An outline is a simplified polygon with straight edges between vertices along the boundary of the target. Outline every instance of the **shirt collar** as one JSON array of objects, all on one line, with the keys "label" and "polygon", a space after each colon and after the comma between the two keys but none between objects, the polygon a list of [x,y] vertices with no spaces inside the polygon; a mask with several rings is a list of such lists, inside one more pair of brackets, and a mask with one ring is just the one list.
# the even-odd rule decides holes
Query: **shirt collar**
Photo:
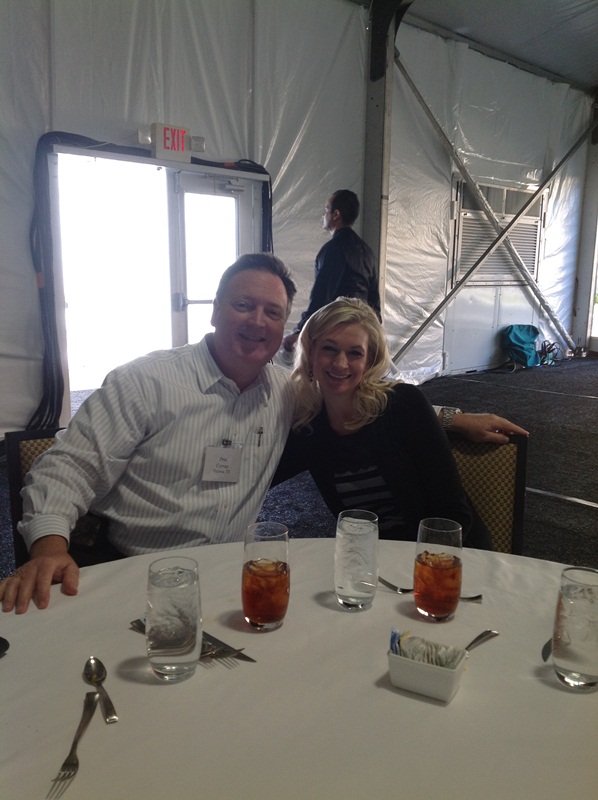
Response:
[{"label": "shirt collar", "polygon": [[[200,389],[204,394],[216,384],[220,383],[231,391],[242,394],[233,380],[225,376],[217,365],[210,352],[207,341],[213,334],[209,333],[195,346],[198,381]],[[243,391],[247,392],[257,389],[262,392],[265,400],[270,398],[272,389],[269,371],[270,367],[268,363],[260,372],[253,382]]]}]

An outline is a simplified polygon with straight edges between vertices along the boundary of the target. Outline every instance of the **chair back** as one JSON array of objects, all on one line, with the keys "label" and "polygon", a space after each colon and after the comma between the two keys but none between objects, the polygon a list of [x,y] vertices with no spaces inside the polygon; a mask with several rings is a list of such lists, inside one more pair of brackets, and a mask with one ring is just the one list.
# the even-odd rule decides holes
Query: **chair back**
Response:
[{"label": "chair back", "polygon": [[509,443],[503,445],[473,442],[455,434],[449,434],[451,445],[464,488],[491,535],[494,549],[499,552],[522,554],[527,452],[527,437],[523,435],[511,435]]},{"label": "chair back", "polygon": [[24,484],[25,476],[29,471],[35,459],[49,448],[56,440],[56,433],[60,428],[10,432],[5,432],[5,445],[8,481],[15,558],[15,562],[17,567],[24,563],[29,556],[23,540],[16,526],[22,517],[23,507],[20,492]]}]

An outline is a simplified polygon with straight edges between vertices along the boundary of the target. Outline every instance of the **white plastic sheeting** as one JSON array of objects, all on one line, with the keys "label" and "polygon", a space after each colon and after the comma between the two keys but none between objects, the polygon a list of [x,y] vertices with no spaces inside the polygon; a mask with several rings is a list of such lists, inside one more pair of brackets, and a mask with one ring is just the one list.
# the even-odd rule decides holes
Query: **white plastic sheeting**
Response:
[{"label": "white plastic sheeting", "polygon": [[[399,28],[396,44],[403,65],[471,175],[478,183],[527,189],[542,182],[588,126],[592,105],[588,96],[563,84],[555,84],[469,50],[468,46],[405,26]],[[450,290],[447,274],[450,242],[450,214],[452,163],[427,117],[397,68],[394,77],[390,206],[386,287],[386,327],[396,349],[410,337]],[[576,262],[582,186],[587,149],[583,148],[575,155],[553,182],[548,203],[544,253],[539,275],[539,287],[566,329],[570,325]],[[441,372],[444,335],[442,317],[438,318],[397,364],[403,374],[418,382]],[[534,318],[552,341],[556,336],[545,319]],[[536,314],[530,299],[530,317]]]},{"label": "white plastic sheeting", "polygon": [[321,226],[322,208],[329,193],[339,187],[362,192],[367,11],[342,0],[153,0],[2,0],[0,7],[0,96],[3,111],[0,121],[0,232],[3,244],[0,254],[0,433],[24,427],[39,402],[41,390],[41,341],[37,290],[27,239],[33,208],[32,175],[36,140],[48,130],[60,130],[122,145],[137,145],[137,128],[158,121],[187,126],[192,134],[206,138],[205,159],[217,161],[250,159],[262,164],[272,175],[274,203],[274,240],[276,253],[292,267],[300,287],[296,302],[297,316],[307,302],[313,278],[313,259],[325,239]]},{"label": "white plastic sheeting", "polygon": [[237,0],[161,0],[133,0],[111,3],[88,0],[57,0],[53,3],[55,35],[54,126],[58,129],[125,144],[136,144],[136,126],[158,120],[187,125],[193,134],[206,137],[205,159],[218,161],[249,158],[263,165],[272,177],[274,208],[273,233],[276,253],[293,268],[301,283],[296,303],[297,313],[306,302],[313,277],[313,260],[323,241],[320,221],[324,202],[333,189],[346,187],[361,192],[364,132],[366,19],[364,10],[339,0],[294,2],[275,0],[244,2]]},{"label": "white plastic sheeting", "polygon": [[46,4],[40,0],[14,0],[0,3],[0,172],[0,432],[22,428],[39,402],[41,389],[41,331],[37,285],[29,250],[29,229],[33,208],[32,178],[36,141],[47,127],[49,115],[49,85],[47,79],[49,48]]},{"label": "white plastic sheeting", "polygon": [[[367,83],[367,10],[344,0],[23,0],[2,0],[0,7],[0,149],[0,432],[24,427],[41,398],[41,342],[37,291],[27,235],[33,208],[32,175],[36,141],[45,131],[60,130],[122,145],[136,145],[138,128],[155,121],[187,126],[193,135],[206,137],[205,159],[219,161],[247,158],[262,164],[272,176],[274,207],[273,231],[276,253],[293,268],[299,287],[292,323],[306,305],[313,278],[313,257],[328,236],[321,231],[321,211],[328,194],[340,187],[362,192],[364,165],[364,118]],[[402,25],[397,43],[408,70],[476,178],[525,186],[548,172],[582,130],[589,117],[589,100],[583,95]],[[446,294],[451,165],[412,94],[395,71],[394,80],[388,257],[386,266],[386,324],[393,343],[403,342]],[[580,152],[554,185],[549,210],[550,234],[540,283],[567,325],[571,307],[580,185],[585,154]],[[438,320],[400,365],[418,381],[440,370],[444,326]]]}]

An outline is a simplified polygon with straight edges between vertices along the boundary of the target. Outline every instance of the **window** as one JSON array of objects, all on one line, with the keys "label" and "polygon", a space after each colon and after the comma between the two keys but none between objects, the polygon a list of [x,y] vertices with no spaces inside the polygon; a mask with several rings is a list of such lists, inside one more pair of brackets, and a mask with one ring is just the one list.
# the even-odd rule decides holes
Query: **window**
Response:
[{"label": "window", "polygon": [[[456,213],[454,220],[452,273],[454,285],[461,280],[497,237],[496,232],[465,183],[459,180],[455,184],[454,190]],[[541,195],[526,211],[509,233],[508,238],[522,260],[529,275],[535,279],[537,275],[543,220],[543,199]],[[508,251],[508,245],[504,242],[479,265],[468,281],[469,285],[515,285],[527,283],[525,278],[515,264]],[[529,200],[533,193],[523,190],[489,186],[479,186],[502,228],[506,227]]]}]

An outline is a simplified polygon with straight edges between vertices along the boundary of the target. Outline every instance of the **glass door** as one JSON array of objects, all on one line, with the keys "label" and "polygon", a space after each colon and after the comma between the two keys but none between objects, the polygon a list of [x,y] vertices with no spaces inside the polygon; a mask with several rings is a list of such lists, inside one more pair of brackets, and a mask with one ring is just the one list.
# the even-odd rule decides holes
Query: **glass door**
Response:
[{"label": "glass door", "polygon": [[175,345],[198,341],[211,330],[212,304],[222,272],[236,259],[238,252],[238,227],[239,211],[236,195],[226,189],[228,182],[176,173],[174,177],[175,196],[177,197],[175,225],[178,229],[178,238],[181,248],[181,257],[173,260],[172,280],[173,294],[173,341]]},{"label": "glass door", "polygon": [[[48,159],[53,180],[53,225],[57,295],[57,319],[62,351],[66,352],[68,365],[67,385],[72,392],[96,389],[111,369],[149,352],[200,340],[211,328],[212,303],[221,274],[241,252],[261,251],[262,188],[265,177],[214,169],[209,173],[187,164],[182,168],[158,164],[153,160],[82,151],[53,153]],[[64,304],[61,308],[61,288],[64,293]]]},{"label": "glass door", "polygon": [[81,391],[97,388],[111,369],[153,350],[171,347],[169,246],[165,172],[156,166],[88,156],[61,154],[57,158],[59,210],[59,236],[61,271],[64,290],[64,319],[70,390]]}]

